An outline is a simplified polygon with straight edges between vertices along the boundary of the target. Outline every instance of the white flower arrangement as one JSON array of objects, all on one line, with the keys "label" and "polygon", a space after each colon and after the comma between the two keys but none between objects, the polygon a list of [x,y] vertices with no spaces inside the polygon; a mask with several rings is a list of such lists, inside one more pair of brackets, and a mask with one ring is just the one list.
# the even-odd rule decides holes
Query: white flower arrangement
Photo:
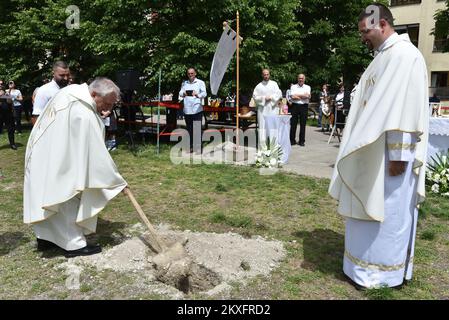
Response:
[{"label": "white flower arrangement", "polygon": [[256,159],[255,163],[257,168],[267,168],[271,169],[278,168],[282,166],[281,158],[282,154],[282,150],[281,146],[276,143],[275,138],[270,143],[270,139],[267,139],[266,145],[263,145],[261,150],[258,151],[256,155]]},{"label": "white flower arrangement", "polygon": [[426,183],[430,188],[432,193],[443,195],[441,196],[449,197],[449,149],[447,154],[443,155],[437,154],[435,158],[431,157],[433,164],[428,164],[428,170],[426,173]]}]

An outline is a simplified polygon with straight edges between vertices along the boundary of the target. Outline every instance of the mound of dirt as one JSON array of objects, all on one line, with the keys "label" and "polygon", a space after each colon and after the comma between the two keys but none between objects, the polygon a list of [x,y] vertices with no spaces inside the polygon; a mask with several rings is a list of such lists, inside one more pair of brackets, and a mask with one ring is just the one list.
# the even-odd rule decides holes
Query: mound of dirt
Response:
[{"label": "mound of dirt", "polygon": [[[254,237],[250,239],[245,239],[240,235],[233,233],[221,234],[171,230],[169,226],[161,225],[157,227],[159,235],[169,244],[178,241],[187,241],[185,249],[192,261],[191,274],[187,282],[177,289],[185,293],[201,292],[212,296],[230,289],[229,282],[244,282],[248,279],[258,276],[268,276],[279,264],[286,254],[282,241],[269,241],[261,237]],[[120,244],[99,254],[90,256],[69,259],[63,266],[68,270],[75,268],[82,273],[82,266],[92,266],[100,270],[107,269],[122,272],[140,274],[160,285],[155,276],[156,271],[151,263],[154,253],[145,242],[145,233],[140,237],[135,236],[125,240]],[[132,226],[133,230],[142,230],[140,226]],[[171,287],[169,291],[173,291]]]}]

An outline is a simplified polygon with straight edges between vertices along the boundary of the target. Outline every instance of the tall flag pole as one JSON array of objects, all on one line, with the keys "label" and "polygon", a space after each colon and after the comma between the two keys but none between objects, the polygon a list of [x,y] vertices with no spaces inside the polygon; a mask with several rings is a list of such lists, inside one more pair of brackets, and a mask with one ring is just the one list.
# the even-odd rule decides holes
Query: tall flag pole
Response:
[{"label": "tall flag pole", "polygon": [[239,13],[237,10],[237,26],[236,31],[237,29],[236,45],[236,49],[237,53],[236,55],[237,61],[237,65],[236,96],[236,140],[237,150],[239,147],[239,60],[240,34],[239,17]]}]

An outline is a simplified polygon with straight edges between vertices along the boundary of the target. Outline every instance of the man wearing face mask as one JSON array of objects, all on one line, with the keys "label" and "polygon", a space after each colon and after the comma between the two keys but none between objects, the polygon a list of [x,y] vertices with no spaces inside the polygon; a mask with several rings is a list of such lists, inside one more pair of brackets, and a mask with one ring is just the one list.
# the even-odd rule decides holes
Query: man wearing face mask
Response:
[{"label": "man wearing face mask", "polygon": [[42,113],[44,109],[47,104],[56,93],[61,89],[67,86],[69,82],[70,72],[68,65],[63,61],[56,61],[53,66],[53,79],[49,83],[45,84],[38,89],[34,100],[33,111],[32,116],[33,114],[32,123],[34,124],[38,116]]},{"label": "man wearing face mask", "polygon": [[411,42],[407,34],[399,35],[394,30],[393,17],[389,9],[382,4],[374,3],[361,12],[357,23],[362,40],[370,50],[375,50],[374,59],[364,72],[357,87],[345,126],[345,130],[329,188],[329,192],[333,198],[339,201],[338,212],[346,218],[345,247],[343,266],[344,273],[358,286],[369,288],[384,286],[393,287],[401,286],[405,280],[411,280],[414,262],[414,252],[418,212],[417,206],[425,200],[425,175],[429,120],[428,99],[428,84],[426,63],[421,53]]},{"label": "man wearing face mask", "polygon": [[104,143],[104,125],[100,116],[102,112],[110,111],[120,98],[120,90],[111,80],[104,78],[97,78],[89,86],[85,84],[79,85],[74,84],[60,90],[48,104],[37,120],[32,130],[28,141],[25,160],[24,195],[24,223],[31,224],[37,238],[37,247],[39,251],[61,248],[66,257],[95,254],[101,251],[101,246],[87,244],[85,236],[96,231],[98,215],[108,202],[123,190],[127,184],[118,171]]}]

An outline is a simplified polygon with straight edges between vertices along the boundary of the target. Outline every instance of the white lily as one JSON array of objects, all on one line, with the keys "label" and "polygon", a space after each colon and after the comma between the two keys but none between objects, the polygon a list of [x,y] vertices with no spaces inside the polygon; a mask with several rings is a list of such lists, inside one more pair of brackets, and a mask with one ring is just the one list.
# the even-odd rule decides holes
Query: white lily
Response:
[{"label": "white lily", "polygon": [[431,189],[432,192],[438,194],[439,192],[439,186],[438,184],[434,184]]}]

